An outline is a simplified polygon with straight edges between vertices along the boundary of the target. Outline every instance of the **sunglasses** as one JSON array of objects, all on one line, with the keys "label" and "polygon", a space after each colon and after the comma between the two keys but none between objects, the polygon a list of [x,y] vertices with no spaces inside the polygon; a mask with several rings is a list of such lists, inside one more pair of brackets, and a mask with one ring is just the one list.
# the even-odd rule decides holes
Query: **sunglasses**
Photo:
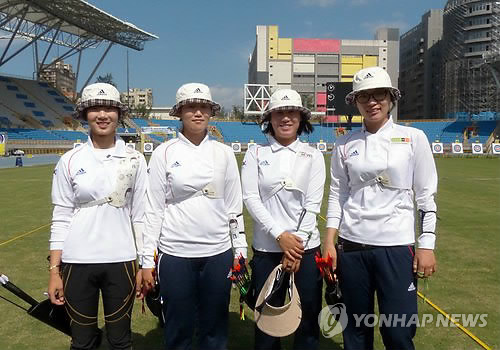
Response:
[{"label": "sunglasses", "polygon": [[356,101],[360,103],[366,103],[373,97],[374,101],[380,102],[384,100],[387,96],[389,91],[386,89],[382,89],[380,90],[376,90],[371,93],[363,92],[356,94]]}]

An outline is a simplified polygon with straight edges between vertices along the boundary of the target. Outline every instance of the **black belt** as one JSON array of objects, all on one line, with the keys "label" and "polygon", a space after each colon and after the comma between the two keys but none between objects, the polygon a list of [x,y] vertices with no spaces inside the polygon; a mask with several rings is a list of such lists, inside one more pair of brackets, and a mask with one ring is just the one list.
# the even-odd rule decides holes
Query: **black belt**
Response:
[{"label": "black belt", "polygon": [[338,251],[349,252],[356,251],[369,250],[377,248],[382,248],[397,247],[400,245],[392,246],[382,246],[372,245],[361,243],[350,241],[345,239],[341,237],[338,238],[337,249]]},{"label": "black belt", "polygon": [[378,246],[360,243],[347,240],[343,238],[339,237],[338,239],[337,248],[340,251],[346,252],[357,251],[374,249],[384,247],[382,246]]}]

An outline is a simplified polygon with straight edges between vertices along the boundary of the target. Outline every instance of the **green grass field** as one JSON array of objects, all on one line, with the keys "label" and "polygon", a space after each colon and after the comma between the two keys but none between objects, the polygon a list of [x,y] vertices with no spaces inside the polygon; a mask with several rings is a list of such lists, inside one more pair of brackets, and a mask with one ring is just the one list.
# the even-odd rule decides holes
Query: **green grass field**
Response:
[{"label": "green grass field", "polygon": [[[439,211],[437,246],[438,272],[429,281],[427,288],[421,283],[419,289],[435,304],[449,314],[487,314],[487,327],[468,327],[472,333],[494,349],[500,349],[500,238],[499,234],[500,214],[500,159],[469,158],[438,158],[437,162],[439,177],[438,207]],[[10,279],[37,299],[42,300],[48,279],[47,265],[49,226],[51,215],[50,190],[53,165],[7,169],[0,169],[0,191],[2,198],[0,209],[0,273],[8,275]],[[69,348],[69,338],[30,317],[23,311],[0,299],[0,350],[41,349],[56,350]],[[415,342],[418,349],[438,350],[482,349],[477,343],[456,327],[436,327],[434,322],[418,329]],[[134,349],[162,349],[162,332],[155,319],[149,312],[142,314],[140,304],[136,303],[133,316]],[[247,309],[247,321],[239,321],[238,294],[233,290],[231,305],[229,349],[253,349],[253,324],[251,312]],[[320,349],[342,349],[342,337],[338,335],[331,339],[321,338]],[[437,311],[419,300],[419,313],[429,313],[436,317]],[[0,287],[0,295],[26,306],[23,302]],[[250,243],[252,225],[250,217],[246,214],[246,226]],[[325,186],[325,196],[321,214],[325,217],[328,186]],[[291,349],[292,340],[289,336],[284,342],[283,349]],[[376,338],[376,349],[384,349],[378,332]],[[320,228],[324,233],[324,222],[320,221]],[[104,341],[100,349],[108,349]],[[24,234],[20,239],[13,239]]]}]

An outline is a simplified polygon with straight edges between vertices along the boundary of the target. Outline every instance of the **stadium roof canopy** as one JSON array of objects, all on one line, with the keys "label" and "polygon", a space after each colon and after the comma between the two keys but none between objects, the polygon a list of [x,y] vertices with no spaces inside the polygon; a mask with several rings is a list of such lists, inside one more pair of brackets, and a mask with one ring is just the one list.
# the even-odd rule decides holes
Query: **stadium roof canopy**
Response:
[{"label": "stadium roof canopy", "polygon": [[82,0],[0,0],[0,29],[12,32],[17,31],[17,35],[49,41],[56,40],[57,44],[72,47],[78,44],[78,36],[81,40],[94,41],[109,41],[137,50],[143,50],[145,41],[156,39],[156,36],[138,28],[134,25],[119,19]]},{"label": "stadium roof canopy", "polygon": [[[67,47],[69,50],[54,60],[51,64],[69,57],[85,49],[98,47],[102,43],[109,43],[108,47],[96,68],[96,70],[113,44],[118,44],[136,50],[143,50],[145,41],[157,39],[156,35],[147,32],[130,23],[121,20],[103,11],[83,0],[0,0],[0,29],[12,33],[11,37],[2,37],[10,40],[0,55],[0,67],[32,44],[38,41],[44,41],[50,43],[42,60],[38,60],[38,49],[36,45],[36,59],[43,67],[52,45]],[[7,53],[14,39],[23,39],[28,42],[7,57]]]}]

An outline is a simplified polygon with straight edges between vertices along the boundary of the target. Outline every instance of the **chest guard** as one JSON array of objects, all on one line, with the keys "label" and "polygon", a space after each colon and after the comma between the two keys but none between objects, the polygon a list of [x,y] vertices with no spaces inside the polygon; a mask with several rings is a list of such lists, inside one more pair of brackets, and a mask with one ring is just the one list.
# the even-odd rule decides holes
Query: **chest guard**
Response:
[{"label": "chest guard", "polygon": [[170,204],[179,203],[188,199],[197,197],[202,196],[212,199],[220,199],[224,198],[225,180],[225,172],[227,161],[225,161],[222,163],[218,160],[222,159],[226,160],[226,155],[224,151],[216,144],[212,144],[212,150],[214,174],[210,182],[205,185],[202,189],[183,193],[180,197],[172,198],[167,198],[167,202]]},{"label": "chest guard", "polygon": [[118,208],[124,207],[126,203],[126,197],[127,193],[131,192],[134,186],[135,178],[139,164],[139,159],[135,152],[131,150],[127,150],[126,156],[124,158],[120,159],[117,171],[117,177],[114,191],[109,195],[101,199],[96,200],[84,203],[79,203],[79,208],[86,208],[103,204],[108,203],[108,204]]},{"label": "chest guard", "polygon": [[[276,186],[272,188],[270,192],[262,195],[262,202],[265,202],[281,190],[296,191],[306,194],[309,182],[309,178],[313,155],[308,146],[301,143],[299,149],[295,155],[294,164],[292,168],[291,173],[284,176]],[[257,164],[260,164],[259,160]]]},{"label": "chest guard", "polygon": [[387,188],[403,190],[412,190],[413,178],[407,175],[413,173],[413,171],[409,172],[407,168],[403,169],[405,167],[413,168],[413,138],[411,134],[402,137],[402,132],[397,130],[391,132],[389,142],[386,168],[369,180],[356,184],[351,184],[351,190],[356,191],[364,187],[376,184],[383,188]]}]

